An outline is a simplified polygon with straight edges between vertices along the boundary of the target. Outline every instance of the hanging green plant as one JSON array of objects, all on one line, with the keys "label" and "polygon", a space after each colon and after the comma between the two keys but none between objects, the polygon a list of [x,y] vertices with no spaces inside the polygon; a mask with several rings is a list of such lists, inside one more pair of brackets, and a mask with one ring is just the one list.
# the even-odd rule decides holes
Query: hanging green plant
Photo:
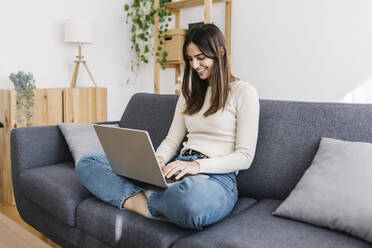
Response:
[{"label": "hanging green plant", "polygon": [[172,19],[171,14],[168,10],[168,0],[160,0],[159,3],[160,7],[154,10],[154,0],[132,0],[131,4],[127,4],[123,7],[126,13],[126,23],[131,25],[131,50],[133,50],[135,54],[135,58],[131,62],[131,71],[138,71],[140,64],[149,62],[149,57],[153,55],[154,51],[153,42],[154,21],[155,13],[159,16],[159,45],[156,49],[156,53],[157,61],[163,69],[165,69],[167,53],[164,48],[165,44],[165,35],[168,30],[169,23]]},{"label": "hanging green plant", "polygon": [[18,71],[18,73],[14,73],[10,74],[9,79],[13,82],[15,90],[16,90],[17,94],[16,107],[17,111],[16,118],[17,122],[22,126],[33,126],[34,108],[35,101],[34,98],[34,89],[36,89],[34,77],[31,73],[25,73],[22,71]]},{"label": "hanging green plant", "polygon": [[172,15],[168,10],[168,2],[170,2],[170,0],[160,0],[160,8],[156,9],[156,11],[159,17],[159,33],[158,37],[159,41],[159,45],[155,54],[156,56],[156,60],[160,65],[162,69],[165,69],[166,67],[167,52],[165,49],[165,41],[167,37],[166,34],[168,30],[169,26],[169,23],[172,19]]}]

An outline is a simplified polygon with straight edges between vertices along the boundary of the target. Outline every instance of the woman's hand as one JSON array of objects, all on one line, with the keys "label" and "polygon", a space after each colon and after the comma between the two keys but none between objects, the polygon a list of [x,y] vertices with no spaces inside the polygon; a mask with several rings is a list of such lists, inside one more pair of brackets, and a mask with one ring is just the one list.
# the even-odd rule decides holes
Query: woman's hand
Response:
[{"label": "woman's hand", "polygon": [[164,169],[165,165],[164,158],[161,156],[157,156],[158,161],[162,169]]},{"label": "woman's hand", "polygon": [[166,178],[170,178],[174,175],[177,174],[175,178],[175,180],[179,180],[180,179],[187,174],[195,175],[199,173],[200,171],[200,166],[198,162],[196,161],[187,161],[177,160],[173,162],[168,164],[167,165],[167,166],[163,168],[164,176],[165,174]]}]

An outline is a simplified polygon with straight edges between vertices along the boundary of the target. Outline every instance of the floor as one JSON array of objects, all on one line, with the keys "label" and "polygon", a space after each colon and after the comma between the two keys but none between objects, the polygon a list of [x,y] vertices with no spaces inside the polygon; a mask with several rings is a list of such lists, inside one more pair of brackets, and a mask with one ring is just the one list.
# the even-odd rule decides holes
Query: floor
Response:
[{"label": "floor", "polygon": [[0,201],[0,213],[1,213],[7,217],[20,225],[26,230],[30,233],[46,243],[50,246],[56,248],[62,248],[56,244],[45,236],[29,225],[23,221],[18,212],[16,208],[16,207]]}]

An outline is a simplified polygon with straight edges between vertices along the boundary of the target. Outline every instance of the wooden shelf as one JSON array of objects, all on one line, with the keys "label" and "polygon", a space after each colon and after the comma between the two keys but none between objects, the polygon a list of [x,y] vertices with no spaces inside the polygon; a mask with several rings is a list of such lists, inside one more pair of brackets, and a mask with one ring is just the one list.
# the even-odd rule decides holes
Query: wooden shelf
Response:
[{"label": "wooden shelf", "polygon": [[169,67],[167,66],[172,66],[172,67],[176,65],[183,65],[184,63],[183,59],[181,62],[167,62],[166,66]]},{"label": "wooden shelf", "polygon": [[[194,7],[203,5],[204,4],[204,0],[180,0],[182,1],[170,2],[168,4],[168,9],[171,10],[186,8]],[[213,0],[213,3],[222,2],[230,2],[230,0]]]}]

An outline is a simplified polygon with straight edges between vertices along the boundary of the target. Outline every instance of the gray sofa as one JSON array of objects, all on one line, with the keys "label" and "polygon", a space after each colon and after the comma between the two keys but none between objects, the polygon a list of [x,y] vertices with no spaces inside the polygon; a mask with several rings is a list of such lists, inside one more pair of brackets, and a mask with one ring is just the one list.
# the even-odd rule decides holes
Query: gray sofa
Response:
[{"label": "gray sofa", "polygon": [[[63,136],[56,126],[22,128],[14,129],[11,134],[12,173],[15,197],[18,210],[23,219],[32,226],[63,247],[188,247],[243,247],[252,248],[295,247],[304,248],[311,247],[358,248],[371,247],[371,244],[343,233],[312,225],[275,216],[271,214],[288,195],[311,163],[316,152],[321,136],[354,141],[372,142],[372,105],[297,102],[285,101],[261,100],[259,135],[255,158],[250,169],[240,172],[238,176],[239,200],[232,213],[222,221],[199,231],[179,228],[170,223],[147,219],[134,213],[117,209],[100,201],[86,190],[75,173],[73,160]],[[157,95],[140,93],[133,96],[126,108],[119,125],[125,127],[149,130],[155,149],[166,135],[171,122],[177,98],[175,95]]]}]

